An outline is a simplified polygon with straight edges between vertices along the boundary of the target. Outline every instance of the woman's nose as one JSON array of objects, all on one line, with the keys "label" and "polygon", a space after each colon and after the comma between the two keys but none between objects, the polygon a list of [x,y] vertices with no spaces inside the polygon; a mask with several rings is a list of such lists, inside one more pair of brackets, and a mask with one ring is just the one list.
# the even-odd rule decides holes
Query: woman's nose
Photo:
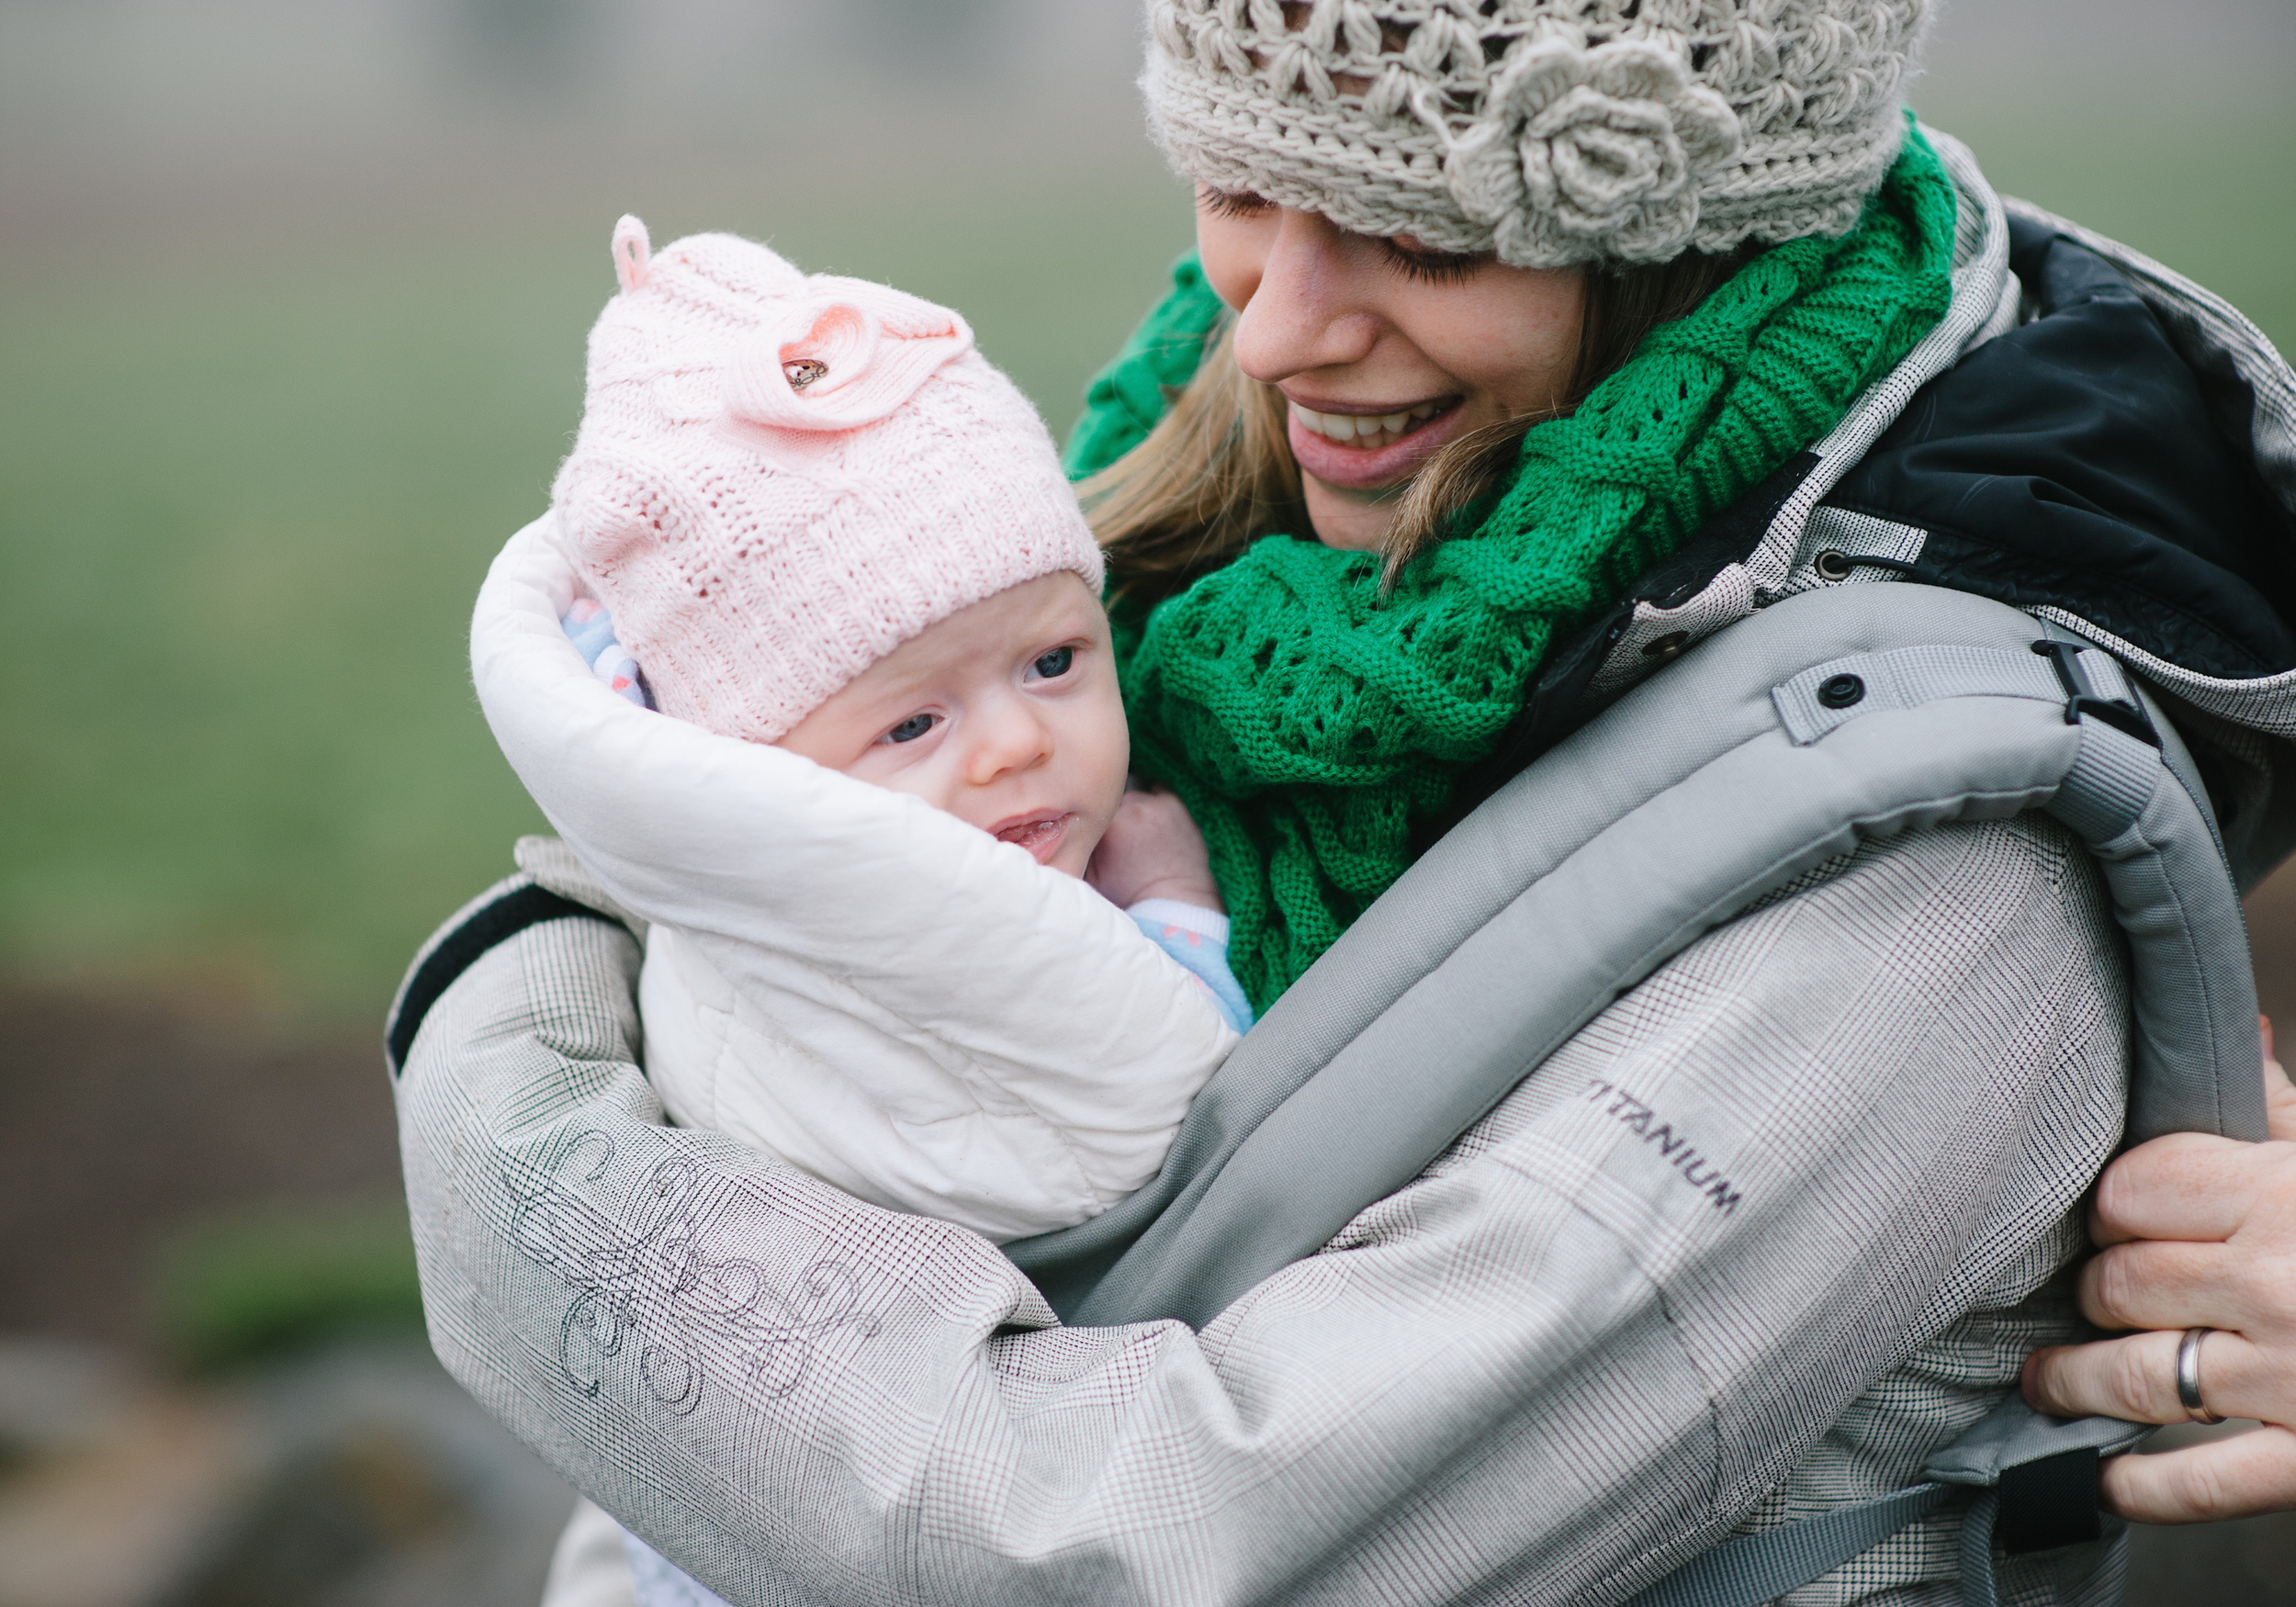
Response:
[{"label": "woman's nose", "polygon": [[1238,364],[1250,377],[1272,384],[1317,369],[1344,366],[1367,357],[1378,341],[1378,317],[1364,306],[1363,265],[1347,235],[1319,214],[1282,208],[1255,287],[1238,318],[1232,347]]}]

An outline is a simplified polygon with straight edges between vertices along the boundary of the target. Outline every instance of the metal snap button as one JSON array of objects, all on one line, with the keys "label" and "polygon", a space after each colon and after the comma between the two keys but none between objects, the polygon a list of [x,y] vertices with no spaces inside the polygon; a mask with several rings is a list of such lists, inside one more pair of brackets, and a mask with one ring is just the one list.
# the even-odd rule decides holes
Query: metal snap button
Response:
[{"label": "metal snap button", "polygon": [[1818,690],[1818,700],[1825,707],[1837,710],[1850,707],[1862,701],[1865,693],[1865,684],[1859,676],[1845,673],[1832,677],[1822,683]]},{"label": "metal snap button", "polygon": [[1853,566],[1849,558],[1839,551],[1829,549],[1818,553],[1814,561],[1814,568],[1819,578],[1830,582],[1837,582],[1848,579],[1853,571]]},{"label": "metal snap button", "polygon": [[1686,631],[1675,631],[1662,635],[1644,646],[1641,649],[1642,656],[1649,657],[1669,657],[1680,652],[1688,645],[1689,637]]}]

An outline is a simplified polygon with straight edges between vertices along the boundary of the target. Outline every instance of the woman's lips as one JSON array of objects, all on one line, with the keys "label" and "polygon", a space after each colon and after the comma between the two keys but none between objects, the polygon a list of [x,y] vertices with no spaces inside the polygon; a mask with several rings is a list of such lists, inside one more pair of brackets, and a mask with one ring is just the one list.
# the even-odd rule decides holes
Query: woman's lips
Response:
[{"label": "woman's lips", "polygon": [[1044,811],[1003,821],[989,829],[999,841],[1016,844],[1026,849],[1041,864],[1049,864],[1064,839],[1075,815],[1068,812]]},{"label": "woman's lips", "polygon": [[[1409,477],[1457,433],[1462,412],[1458,398],[1447,398],[1384,414],[1319,412],[1291,401],[1288,415],[1288,440],[1302,472],[1325,484],[1341,489],[1369,490],[1383,489]],[[1369,430],[1343,444],[1325,432],[1334,424]],[[1385,425],[1399,417],[1405,426],[1400,434]],[[1428,406],[1436,410],[1430,415],[1420,411]]]}]

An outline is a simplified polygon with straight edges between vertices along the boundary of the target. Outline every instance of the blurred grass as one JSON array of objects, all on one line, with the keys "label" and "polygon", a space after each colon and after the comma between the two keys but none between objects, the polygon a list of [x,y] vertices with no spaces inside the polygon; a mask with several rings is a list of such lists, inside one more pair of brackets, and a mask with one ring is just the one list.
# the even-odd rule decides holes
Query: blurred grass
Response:
[{"label": "blurred grass", "polygon": [[1992,185],[2138,249],[2227,298],[2258,324],[2284,353],[2296,352],[2296,97],[2174,81],[2124,86],[2103,81],[2078,92],[2034,93],[2013,83],[1919,84],[1915,102],[1926,118],[1971,146]]},{"label": "blurred grass", "polygon": [[[401,218],[250,252],[0,260],[0,628],[11,683],[0,753],[0,971],[20,975],[182,965],[240,967],[307,1012],[376,1015],[412,947],[446,913],[507,869],[510,840],[539,823],[486,733],[466,680],[464,627],[484,567],[508,533],[537,512],[580,414],[582,336],[612,286],[604,246],[613,208],[587,197],[507,211],[453,242]],[[1064,430],[1087,376],[1149,303],[1188,229],[1185,199],[1142,147],[1129,160],[1017,184],[954,163],[840,183],[815,173],[632,196],[659,242],[701,227],[768,237],[803,266],[884,279],[964,310],[983,343]],[[2039,95],[1966,82],[1923,84],[1924,113],[1973,145],[1995,183],[2130,242],[2222,291],[2287,347],[2296,339],[2296,102],[2286,96]]]},{"label": "blurred grass", "polygon": [[180,1231],[161,1256],[154,1286],[156,1332],[163,1351],[175,1364],[196,1372],[216,1372],[262,1361],[355,1332],[423,1332],[423,1316],[415,1255],[404,1208],[394,1204],[378,1208],[264,1213],[211,1220]]},{"label": "blurred grass", "polygon": [[[494,749],[467,686],[465,636],[469,606],[489,560],[509,533],[537,513],[580,412],[583,336],[612,287],[604,215],[544,223],[526,242],[448,250],[418,233],[391,249],[175,265],[0,286],[0,550],[9,555],[0,619],[13,676],[0,752],[0,965],[20,973],[219,961],[253,972],[306,1009],[377,1013],[414,944],[446,913],[508,869],[509,842],[541,822]],[[803,265],[880,277],[963,309],[989,355],[1010,369],[1062,429],[1076,410],[1084,378],[1146,306],[1188,229],[1185,197],[1149,169],[1091,203],[1047,208],[1035,194],[895,195],[866,216],[816,208],[775,238]],[[658,242],[694,226],[776,232],[737,208],[713,216],[650,218]]]}]

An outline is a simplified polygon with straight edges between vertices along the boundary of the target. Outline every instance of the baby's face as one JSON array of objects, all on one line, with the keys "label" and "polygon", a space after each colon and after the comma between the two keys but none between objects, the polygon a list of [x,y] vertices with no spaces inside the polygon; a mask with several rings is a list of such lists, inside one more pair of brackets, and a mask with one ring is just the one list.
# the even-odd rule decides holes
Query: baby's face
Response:
[{"label": "baby's face", "polygon": [[861,780],[912,794],[1000,838],[1026,848],[1042,863],[1080,877],[1123,796],[1130,742],[1103,610],[1080,576],[1064,571],[1012,587],[930,627],[871,667],[809,715],[778,745]]}]

